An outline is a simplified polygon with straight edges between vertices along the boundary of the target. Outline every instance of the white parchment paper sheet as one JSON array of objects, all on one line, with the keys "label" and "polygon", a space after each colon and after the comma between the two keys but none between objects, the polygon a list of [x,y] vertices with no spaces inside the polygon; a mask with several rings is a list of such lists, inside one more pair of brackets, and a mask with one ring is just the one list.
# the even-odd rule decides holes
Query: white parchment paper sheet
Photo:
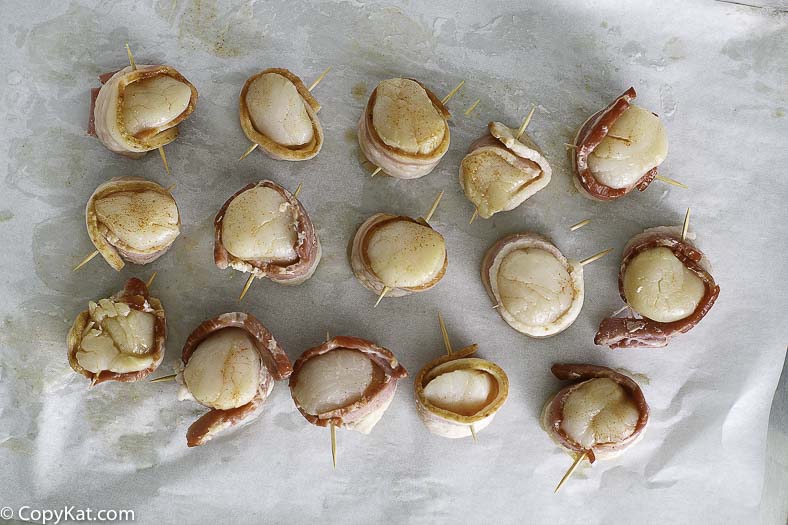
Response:
[{"label": "white parchment paper sheet", "polygon": [[[2,175],[0,315],[0,506],[133,508],[140,523],[310,523],[319,518],[330,522],[549,523],[780,523],[785,517],[785,457],[784,429],[773,442],[768,485],[764,485],[769,411],[786,352],[786,206],[788,42],[785,11],[712,2],[452,2],[234,2],[166,0],[155,2],[48,2],[3,0],[0,27]],[[296,289],[258,280],[242,305],[270,328],[292,359],[330,333],[367,337],[393,350],[413,376],[443,349],[435,313],[442,311],[455,346],[479,342],[482,355],[500,364],[511,377],[510,399],[475,446],[471,440],[448,441],[428,434],[415,414],[411,379],[404,382],[386,416],[369,436],[339,431],[339,468],[331,469],[328,430],[311,426],[296,412],[285,384],[277,385],[260,420],[194,451],[185,447],[185,430],[205,409],[193,403],[175,401],[175,384],[106,384],[92,390],[66,364],[65,336],[73,319],[88,301],[114,293],[130,277],[160,272],[153,288],[167,309],[170,333],[162,375],[169,372],[188,333],[204,318],[234,309],[245,276],[216,268],[212,261],[212,219],[224,200],[244,184],[268,177],[292,189],[303,180],[302,200],[317,226],[325,254],[314,278]],[[680,223],[689,205],[699,244],[712,261],[722,290],[718,303],[697,328],[664,349],[614,352],[592,345],[598,322],[620,306],[616,285],[621,248],[632,235],[647,227]],[[553,361],[600,363],[636,372],[654,412],[645,440],[621,458],[580,470],[558,496],[551,491],[571,461],[540,430],[537,416],[546,398],[561,386],[548,372]],[[585,270],[587,302],[575,325],[557,337],[534,341],[511,330],[494,312],[477,275],[484,251],[499,237],[523,229],[547,234],[570,257],[580,258],[612,246],[615,252]],[[177,67],[201,92],[197,108],[167,152],[174,176],[167,178],[155,152],[136,162],[113,154],[85,134],[90,90],[98,74],[125,66],[128,41],[140,63],[165,63]],[[662,115],[670,136],[670,153],[660,171],[689,185],[685,191],[656,182],[646,191],[609,204],[589,202],[574,191],[564,147],[582,121],[632,84],[639,91],[638,103]],[[417,182],[367,177],[359,163],[354,126],[375,83],[394,76],[413,76],[442,96],[464,78],[468,82],[452,101],[452,147],[435,172]],[[128,267],[119,275],[98,259],[76,274],[70,268],[92,249],[84,227],[83,205],[98,183],[119,175],[141,175],[174,188],[184,219],[183,233],[167,256],[147,267]],[[422,215],[440,189],[447,193],[432,222],[447,238],[450,264],[446,277],[433,291],[371,307],[375,298],[354,279],[346,259],[346,246],[360,221],[377,211]],[[308,83],[330,64],[334,69],[315,91],[327,140],[319,157],[304,163],[275,162],[256,152],[241,164],[236,159],[249,146],[238,124],[237,97],[245,78],[265,67],[288,67]],[[533,102],[538,107],[528,130],[545,151],[555,169],[552,184],[517,210],[467,225],[472,209],[456,183],[459,161],[490,119],[518,125]],[[567,226],[590,216],[592,224],[572,234]],[[462,113],[479,97],[482,103],[469,118]]]}]

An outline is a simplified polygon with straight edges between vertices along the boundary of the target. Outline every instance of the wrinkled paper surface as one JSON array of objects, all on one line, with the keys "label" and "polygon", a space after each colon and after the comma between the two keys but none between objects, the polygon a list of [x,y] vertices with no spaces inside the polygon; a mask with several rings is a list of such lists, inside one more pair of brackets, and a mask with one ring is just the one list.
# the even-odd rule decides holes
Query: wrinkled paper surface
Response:
[{"label": "wrinkled paper surface", "polygon": [[[3,1],[0,98],[3,198],[0,204],[2,320],[0,340],[0,504],[13,507],[133,509],[140,523],[310,523],[322,518],[332,522],[593,523],[752,523],[760,517],[779,524],[787,505],[769,495],[785,491],[785,416],[778,417],[774,467],[764,484],[769,411],[786,352],[786,206],[788,43],[784,11],[723,3],[664,1],[629,3],[624,11],[614,2],[410,2],[403,5],[346,1],[301,3],[188,1],[128,2],[29,2]],[[189,333],[203,319],[238,309],[248,310],[268,326],[293,360],[330,333],[363,336],[391,349],[410,372],[385,416],[369,436],[338,431],[339,466],[332,470],[328,429],[310,426],[295,409],[286,384],[277,384],[260,419],[199,449],[187,449],[184,432],[205,409],[193,402],[177,402],[175,383],[104,384],[93,389],[67,366],[66,330],[88,301],[111,295],[131,276],[145,278],[158,271],[153,290],[166,307],[170,331],[161,376],[170,372]],[[616,275],[624,243],[646,227],[680,223],[689,205],[699,245],[711,260],[722,291],[718,303],[698,327],[664,349],[608,350],[592,344],[598,321],[620,307]],[[316,225],[325,252],[314,278],[295,289],[257,280],[241,306],[236,301],[246,276],[212,264],[212,220],[219,207],[238,188],[267,177],[291,189],[304,182],[301,199]],[[554,446],[537,424],[542,405],[561,385],[548,370],[554,361],[599,363],[629,371],[639,380],[653,411],[645,440],[618,459],[581,468],[557,496],[551,492],[572,460]],[[550,339],[532,340],[510,329],[491,307],[478,275],[484,251],[504,234],[526,230],[548,235],[567,256],[580,259],[612,246],[614,252],[585,269],[586,303],[573,327]],[[173,174],[167,178],[155,151],[136,161],[113,154],[85,133],[90,95],[98,74],[126,66],[126,41],[139,62],[173,65],[199,89],[198,108],[166,151]],[[689,185],[689,191],[659,183],[614,203],[594,203],[575,192],[565,148],[580,124],[631,85],[638,91],[637,103],[661,115],[669,132],[670,152],[659,173]],[[441,97],[463,79],[467,82],[451,102],[451,148],[434,173],[413,182],[369,176],[359,162],[355,126],[369,94],[379,80],[395,76],[419,78]],[[97,184],[122,174],[144,176],[173,189],[185,223],[170,253],[147,267],[129,265],[118,275],[98,258],[77,273],[70,269],[93,249],[84,227],[84,204]],[[445,279],[430,292],[380,303],[353,278],[345,250],[358,224],[376,211],[423,215],[441,189],[447,192],[432,221],[448,242],[449,266]],[[503,366],[511,381],[509,400],[478,440],[446,440],[429,434],[415,414],[412,377],[443,350],[436,314],[441,311],[455,347],[478,342],[481,355]],[[315,90],[326,138],[321,154],[306,163],[275,162],[258,152],[238,163],[249,144],[238,123],[238,94],[246,78],[265,67],[288,67],[308,84],[330,65],[334,69]],[[458,166],[468,146],[494,118],[517,128],[533,103],[537,108],[528,130],[553,164],[552,183],[516,210],[468,225],[473,209],[458,187]],[[588,217],[592,224],[571,234],[567,227]],[[463,114],[478,97],[480,104],[470,116]]]}]

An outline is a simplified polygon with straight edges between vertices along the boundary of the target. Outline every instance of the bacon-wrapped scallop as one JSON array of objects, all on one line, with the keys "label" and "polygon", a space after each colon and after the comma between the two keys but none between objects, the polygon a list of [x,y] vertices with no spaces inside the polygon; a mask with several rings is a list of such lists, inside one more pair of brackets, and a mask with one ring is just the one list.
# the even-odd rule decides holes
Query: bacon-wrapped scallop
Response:
[{"label": "bacon-wrapped scallop", "polygon": [[323,427],[330,426],[349,429],[368,434],[384,414],[394,397],[398,381],[406,377],[407,372],[389,350],[364,339],[353,337],[339,336],[311,349],[306,350],[294,364],[289,383],[293,399],[299,411],[312,424]]},{"label": "bacon-wrapped scallop", "polygon": [[690,331],[707,314],[717,299],[720,289],[712,276],[710,263],[703,253],[688,240],[682,240],[681,227],[659,227],[648,229],[632,238],[625,247],[619,274],[619,291],[623,300],[637,315],[633,317],[611,317],[603,320],[595,337],[595,344],[606,345],[613,349],[639,347],[665,347],[674,336]]},{"label": "bacon-wrapped scallop", "polygon": [[435,230],[422,218],[417,219],[383,213],[378,213],[367,219],[357,230],[352,243],[350,256],[351,266],[356,277],[367,288],[379,296],[385,289],[387,297],[399,297],[432,289],[445,275],[448,262],[445,240],[442,235]]},{"label": "bacon-wrapped scallop", "polygon": [[241,126],[248,139],[259,146],[264,153],[277,160],[301,161],[311,159],[319,153],[323,143],[323,130],[317,116],[321,107],[301,79],[288,70],[280,68],[270,68],[255,74],[246,81],[241,92],[239,104]]},{"label": "bacon-wrapped scallop", "polygon": [[533,233],[519,233],[502,238],[487,251],[482,263],[481,278],[490,297],[502,318],[515,330],[532,337],[547,337],[557,334],[569,327],[576,319],[583,305],[584,295],[583,268],[578,261],[566,259],[556,246],[543,237]]},{"label": "bacon-wrapped scallop", "polygon": [[394,78],[381,81],[372,93],[358,124],[358,139],[361,150],[369,161],[382,169],[383,173],[399,179],[414,179],[429,174],[439,162],[449,148],[450,134],[448,123],[449,112],[438,98],[420,82],[405,78]]},{"label": "bacon-wrapped scallop", "polygon": [[469,201],[475,206],[479,216],[486,219],[499,212],[512,210],[539,191],[547,186],[551,179],[552,169],[540,150],[526,132],[518,140],[517,132],[498,122],[489,122],[488,133],[476,140],[470,147],[460,166],[459,177],[460,185]]},{"label": "bacon-wrapped scallop", "polygon": [[118,177],[100,185],[89,198],[86,208],[86,225],[89,236],[97,250],[112,268],[119,271],[125,266],[125,262],[144,265],[156,260],[168,250],[180,233],[181,219],[175,199],[169,191],[156,183],[139,177]]},{"label": "bacon-wrapped scallop", "polygon": [[649,419],[649,407],[638,384],[629,377],[606,367],[584,364],[554,364],[550,370],[558,379],[573,381],[557,393],[545,404],[541,418],[542,428],[558,446],[571,454],[585,454],[591,464],[598,459],[607,459],[617,456],[636,443],[642,438]]},{"label": "bacon-wrapped scallop", "polygon": [[573,165],[575,174],[574,181],[576,186],[584,196],[601,201],[608,201],[622,197],[636,188],[643,192],[657,175],[657,168],[667,156],[668,144],[665,128],[657,115],[630,102],[636,98],[635,88],[630,88],[611,104],[593,115],[582,125],[575,138],[574,145]]},{"label": "bacon-wrapped scallop", "polygon": [[202,445],[224,430],[252,420],[260,415],[262,408],[276,381],[287,379],[292,372],[292,366],[286,354],[269,330],[250,314],[237,312],[223,314],[203,322],[191,333],[183,347],[181,365],[176,378],[181,385],[178,396],[179,400],[191,399],[211,409],[189,426],[186,444],[190,447]]},{"label": "bacon-wrapped scallop", "polygon": [[157,149],[175,140],[179,132],[177,126],[194,111],[198,96],[196,88],[174,68],[164,65],[139,65],[126,67],[116,72],[99,76],[102,87],[93,90],[93,100],[88,133],[94,135],[111,151],[133,158],[139,158],[149,151]]},{"label": "bacon-wrapped scallop", "polygon": [[269,180],[264,180],[245,186],[226,201],[217,214],[214,223],[215,235],[214,256],[215,264],[222,269],[229,267],[239,271],[253,274],[257,278],[265,277],[275,282],[290,285],[301,284],[314,274],[322,254],[321,246],[313,224],[304,207],[296,197],[279,185]]},{"label": "bacon-wrapped scallop", "polygon": [[78,315],[69,331],[67,341],[69,363],[74,371],[88,378],[91,382],[91,386],[108,381],[133,382],[144,378],[154,371],[163,360],[165,350],[166,324],[164,309],[158,299],[150,296],[145,283],[135,277],[128,280],[124,288],[109,298],[89,302],[89,308]]},{"label": "bacon-wrapped scallop", "polygon": [[498,410],[502,407],[508,396],[509,378],[499,366],[487,360],[471,357],[478,350],[475,344],[452,353],[439,357],[426,365],[419,373],[415,380],[415,394],[417,411],[424,424],[431,433],[448,438],[460,438],[470,436],[479,432],[490,424]]}]

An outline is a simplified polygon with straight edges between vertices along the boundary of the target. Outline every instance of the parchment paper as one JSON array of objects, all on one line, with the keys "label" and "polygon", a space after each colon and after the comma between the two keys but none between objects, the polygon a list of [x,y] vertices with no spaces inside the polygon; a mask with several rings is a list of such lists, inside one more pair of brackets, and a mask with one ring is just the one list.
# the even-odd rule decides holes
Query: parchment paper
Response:
[{"label": "parchment paper", "polygon": [[[373,523],[754,523],[785,523],[786,481],[785,402],[773,420],[768,484],[764,484],[769,411],[786,353],[786,206],[788,42],[785,7],[750,7],[717,2],[514,2],[281,2],[45,2],[5,0],[0,33],[3,198],[0,202],[2,323],[0,334],[0,505],[134,510],[139,523]],[[269,327],[293,360],[330,333],[366,337],[392,349],[412,375],[443,350],[436,315],[442,311],[455,346],[480,343],[480,354],[502,365],[512,382],[509,400],[475,445],[470,439],[447,441],[428,433],[415,413],[411,378],[403,382],[388,413],[369,436],[339,431],[339,468],[332,470],[328,431],[310,425],[297,413],[285,384],[277,384],[260,420],[200,448],[187,450],[184,432],[205,408],[176,400],[174,383],[106,384],[91,390],[67,365],[65,339],[69,325],[88,302],[114,293],[130,276],[146,277],[158,270],[153,290],[167,308],[170,332],[162,376],[170,371],[189,332],[202,320],[228,310],[247,309]],[[613,352],[592,344],[598,322],[621,306],[616,287],[621,248],[630,237],[647,227],[680,223],[689,205],[699,245],[710,258],[722,290],[718,303],[697,328],[663,348]],[[314,278],[296,289],[258,280],[241,306],[236,300],[246,276],[213,266],[212,221],[217,209],[237,188],[264,177],[293,189],[303,181],[301,197],[317,227],[325,253]],[[557,496],[552,489],[571,462],[538,427],[538,414],[545,400],[561,386],[548,369],[554,361],[601,363],[635,373],[653,410],[645,440],[618,459],[581,469]],[[510,329],[492,309],[478,276],[483,253],[498,237],[524,229],[548,235],[567,256],[581,258],[612,246],[613,253],[585,269],[586,303],[574,326],[556,337],[534,341]],[[86,133],[90,88],[98,86],[96,75],[125,66],[127,41],[139,62],[172,64],[197,86],[200,96],[196,111],[166,151],[174,174],[167,178],[155,151],[138,162],[114,155]],[[670,152],[659,172],[689,185],[687,191],[656,182],[646,191],[606,205],[585,200],[574,190],[564,146],[584,119],[632,85],[639,91],[637,103],[660,114],[669,132]],[[368,176],[359,163],[354,126],[375,83],[392,76],[415,76],[442,97],[463,78],[467,84],[450,103],[452,146],[434,173],[415,182]],[[129,266],[118,275],[98,258],[76,274],[70,269],[93,248],[84,229],[84,203],[98,184],[119,175],[140,175],[174,188],[184,219],[182,234],[168,254],[148,267]],[[432,222],[448,241],[449,267],[445,279],[431,292],[380,303],[354,279],[346,258],[347,243],[362,220],[376,211],[423,215],[440,189],[447,192]],[[249,145],[238,124],[237,97],[245,78],[266,67],[287,67],[309,83],[330,64],[333,69],[315,91],[327,140],[318,158],[302,163],[275,162],[256,152],[241,163],[237,159]],[[532,103],[538,106],[528,131],[548,155],[555,174],[550,185],[517,210],[467,225],[473,209],[457,185],[459,160],[492,118],[517,127]],[[573,234],[567,227],[587,217],[593,223]],[[469,117],[463,112],[479,97],[482,102]]]}]

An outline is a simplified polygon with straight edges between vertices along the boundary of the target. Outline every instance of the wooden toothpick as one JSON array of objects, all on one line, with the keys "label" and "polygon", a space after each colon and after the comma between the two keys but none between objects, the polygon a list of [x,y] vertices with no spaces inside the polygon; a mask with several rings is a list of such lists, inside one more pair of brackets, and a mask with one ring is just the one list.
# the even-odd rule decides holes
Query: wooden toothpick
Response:
[{"label": "wooden toothpick", "polygon": [[384,287],[379,296],[376,302],[373,307],[375,309],[384,297],[391,289],[389,286],[384,286]]},{"label": "wooden toothpick", "polygon": [[336,469],[337,461],[337,457],[336,434],[336,426],[333,424],[330,425],[331,443],[331,448],[332,456],[333,468]]},{"label": "wooden toothpick", "polygon": [[655,179],[668,184],[679,187],[683,189],[689,189],[688,186],[680,182],[670,178],[663,176],[659,175],[655,175]]},{"label": "wooden toothpick", "polygon": [[591,219],[586,219],[584,220],[579,222],[573,225],[569,228],[572,232],[577,230],[587,225],[591,222]]},{"label": "wooden toothpick", "polygon": [[177,374],[171,374],[152,379],[148,382],[155,383],[162,382],[166,382],[174,380],[177,376]]},{"label": "wooden toothpick", "polygon": [[468,224],[471,225],[475,220],[478,216],[478,209],[477,207],[474,211]]},{"label": "wooden toothpick", "polygon": [[688,206],[685,216],[682,229],[681,237],[681,241],[683,242],[687,239],[686,238],[688,231],[690,215],[691,210]]},{"label": "wooden toothpick", "polygon": [[466,80],[462,80],[459,84],[446,95],[441,101],[443,105],[447,104],[461,88],[464,84]]},{"label": "wooden toothpick", "polygon": [[602,258],[613,250],[613,248],[609,248],[587,258],[579,262],[580,266],[584,266]]},{"label": "wooden toothpick", "polygon": [[158,151],[162,160],[165,170],[165,171],[168,176],[171,175],[171,174],[165,152],[163,146],[159,146]]},{"label": "wooden toothpick", "polygon": [[293,198],[297,198],[302,188],[302,182],[300,182],[293,194]]},{"label": "wooden toothpick", "polygon": [[74,267],[72,271],[76,271],[78,270],[85,265],[100,253],[97,249],[90,254],[83,259],[79,264]]},{"label": "wooden toothpick", "polygon": [[125,45],[126,48],[129,61],[132,68],[132,70],[137,70],[137,67],[132,53],[129,45],[127,41]]},{"label": "wooden toothpick", "polygon": [[475,428],[473,424],[472,424],[469,426],[474,443],[477,444],[478,442],[478,440]]},{"label": "wooden toothpick", "polygon": [[436,198],[427,214],[424,218],[425,222],[429,223],[430,220],[437,208],[444,194],[444,191],[440,191],[440,192]]},{"label": "wooden toothpick", "polygon": [[332,68],[332,66],[330,66],[320,74],[313,82],[309,87],[308,90],[311,92],[325,77],[330,71]]},{"label": "wooden toothpick", "polygon": [[176,186],[178,184],[174,183],[173,183],[165,189],[167,192],[171,192]]},{"label": "wooden toothpick", "polygon": [[255,277],[254,273],[252,273],[249,277],[245,284],[243,289],[238,299],[239,302],[243,300],[244,297],[248,291],[253,282]]},{"label": "wooden toothpick", "polygon": [[441,331],[446,351],[449,356],[451,356],[453,352],[445,324],[441,314],[438,312],[438,318]]},{"label": "wooden toothpick", "polygon": [[522,124],[518,130],[516,137],[518,141],[522,135],[525,131],[535,111],[536,107],[534,104]]},{"label": "wooden toothpick", "polygon": [[382,170],[382,167],[378,167],[372,172],[370,177],[373,178]]},{"label": "wooden toothpick", "polygon": [[[310,92],[320,83],[329,72],[333,68],[330,66],[318,76],[308,88]],[[260,144],[254,143],[246,150],[238,160],[241,161],[251,154]]]},{"label": "wooden toothpick", "polygon": [[470,116],[470,115],[479,104],[481,99],[477,98],[475,102],[464,112],[465,116]]},{"label": "wooden toothpick", "polygon": [[247,157],[249,155],[258,147],[258,143],[254,143],[245,151],[239,159],[239,161],[241,161]]},{"label": "wooden toothpick", "polygon": [[607,134],[606,137],[609,138],[621,141],[627,144],[627,145],[631,145],[632,141],[631,139],[610,134]]},{"label": "wooden toothpick", "polygon": [[557,493],[562,486],[569,478],[574,472],[583,460],[587,458],[588,452],[586,451],[578,455],[577,455],[574,461],[570,467],[566,472],[556,487],[553,493]]},{"label": "wooden toothpick", "polygon": [[150,288],[157,275],[157,270],[156,272],[155,270],[146,283],[146,288]]},{"label": "wooden toothpick", "polygon": [[501,307],[502,305],[502,303],[498,303],[496,304],[491,308],[496,309],[497,309]]}]

